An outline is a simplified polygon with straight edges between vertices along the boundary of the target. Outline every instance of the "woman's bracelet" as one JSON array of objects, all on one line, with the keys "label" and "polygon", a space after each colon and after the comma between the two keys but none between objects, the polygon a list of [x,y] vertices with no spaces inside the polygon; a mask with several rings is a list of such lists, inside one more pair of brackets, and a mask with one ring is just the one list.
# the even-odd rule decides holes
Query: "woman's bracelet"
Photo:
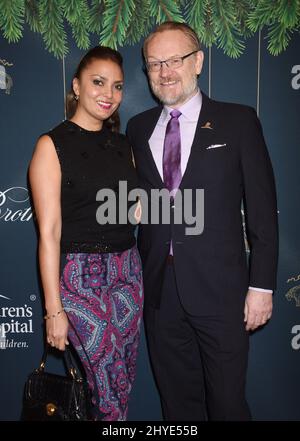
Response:
[{"label": "woman's bracelet", "polygon": [[48,314],[44,316],[45,321],[46,320],[52,318],[54,318],[61,314],[64,310],[64,308],[62,308],[62,309],[57,312],[58,313],[52,314]]}]

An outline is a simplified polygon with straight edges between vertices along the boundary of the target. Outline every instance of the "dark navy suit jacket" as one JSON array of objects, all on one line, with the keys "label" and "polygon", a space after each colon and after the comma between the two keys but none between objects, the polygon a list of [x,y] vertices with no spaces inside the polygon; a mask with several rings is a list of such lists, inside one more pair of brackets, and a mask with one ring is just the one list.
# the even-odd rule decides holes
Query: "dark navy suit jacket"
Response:
[{"label": "dark navy suit jacket", "polygon": [[[278,250],[278,236],[276,194],[272,167],[265,143],[261,126],[254,109],[247,106],[213,101],[203,94],[203,102],[188,163],[180,185],[180,189],[204,189],[204,229],[202,235],[185,235],[186,224],[155,225],[143,224],[139,226],[138,245],[143,262],[145,294],[145,306],[159,307],[165,266],[172,239],[176,280],[178,289],[183,305],[189,313],[199,315],[230,313],[243,306],[248,286],[275,290]],[[150,196],[151,189],[163,189],[164,185],[155,164],[148,142],[159,118],[162,108],[158,106],[135,116],[128,122],[127,135],[132,146],[139,179],[139,184]],[[246,217],[247,237],[250,249],[249,260],[246,253],[241,210],[242,201]],[[207,148],[219,144],[224,146],[216,148]]]}]

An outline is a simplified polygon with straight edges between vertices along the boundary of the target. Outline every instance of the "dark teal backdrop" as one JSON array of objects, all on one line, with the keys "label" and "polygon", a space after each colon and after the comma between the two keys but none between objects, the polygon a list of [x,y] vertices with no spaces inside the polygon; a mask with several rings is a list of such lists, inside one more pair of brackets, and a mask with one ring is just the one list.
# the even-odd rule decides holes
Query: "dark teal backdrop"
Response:
[{"label": "dark teal backdrop", "polygon": [[[258,109],[275,172],[277,186],[280,229],[280,254],[277,290],[274,297],[274,312],[271,323],[251,336],[251,344],[247,393],[254,419],[261,420],[300,420],[300,317],[300,270],[299,199],[300,183],[299,174],[300,152],[299,106],[300,90],[300,35],[295,35],[287,51],[278,57],[271,57],[267,51],[264,37],[257,34],[247,42],[247,48],[242,58],[231,60],[215,47],[210,51],[205,50],[205,65],[200,80],[201,89],[216,99],[248,104]],[[7,330],[5,336],[0,331],[0,394],[0,420],[17,420],[20,414],[23,385],[27,374],[38,365],[43,346],[43,327],[41,295],[38,281],[36,260],[37,240],[27,192],[27,169],[37,137],[64,119],[64,93],[68,90],[73,72],[82,54],[70,40],[70,52],[63,61],[59,61],[46,52],[39,36],[25,31],[24,37],[16,46],[0,40],[0,117],[1,149],[0,192],[1,273],[0,284],[0,330]],[[120,49],[124,57],[126,78],[125,97],[121,108],[122,130],[129,117],[154,105],[142,68],[141,45]],[[139,351],[137,377],[130,404],[129,420],[157,420],[161,418],[159,400],[152,377],[144,337]],[[54,358],[49,364],[50,369],[62,370],[59,361]]]}]

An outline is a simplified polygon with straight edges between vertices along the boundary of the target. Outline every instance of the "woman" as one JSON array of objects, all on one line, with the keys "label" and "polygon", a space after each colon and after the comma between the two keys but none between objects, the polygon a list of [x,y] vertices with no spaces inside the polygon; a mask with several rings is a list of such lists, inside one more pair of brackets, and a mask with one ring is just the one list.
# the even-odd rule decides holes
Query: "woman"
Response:
[{"label": "woman", "polygon": [[[130,147],[124,135],[118,134],[119,120],[117,111],[122,99],[123,78],[122,57],[118,52],[109,48],[99,46],[90,50],[81,61],[72,82],[72,89],[67,98],[68,119],[39,139],[30,165],[29,173],[35,210],[39,227],[39,262],[45,300],[47,342],[63,351],[69,339],[79,354],[91,388],[96,377],[99,400],[99,409],[104,421],[126,420],[129,395],[135,375],[135,368],[143,303],[142,275],[140,258],[135,244],[134,225],[115,222],[106,223],[96,212],[101,204],[95,198],[100,189],[113,189],[118,204],[118,181],[126,181],[129,192],[138,185]],[[137,220],[139,208],[134,212]],[[68,319],[76,329],[75,333]],[[92,376],[90,365],[94,372]]]}]

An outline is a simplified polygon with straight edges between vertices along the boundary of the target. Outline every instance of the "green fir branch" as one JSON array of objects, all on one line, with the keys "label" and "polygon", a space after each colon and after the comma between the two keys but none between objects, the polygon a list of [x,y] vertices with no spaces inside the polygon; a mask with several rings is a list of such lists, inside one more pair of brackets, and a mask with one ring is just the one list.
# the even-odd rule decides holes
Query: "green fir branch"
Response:
[{"label": "green fir branch", "polygon": [[201,1],[192,3],[188,1],[185,7],[185,11],[187,22],[191,27],[195,29],[197,33],[201,43],[207,47],[211,47],[216,41],[216,37],[214,29],[213,20],[213,14],[211,2],[210,0],[203,0]]},{"label": "green fir branch", "polygon": [[0,0],[0,11],[1,16],[0,23],[1,30],[3,31],[3,36],[7,39],[9,43],[15,43],[19,41],[23,34],[23,28],[25,9],[24,0]]},{"label": "green fir branch", "polygon": [[286,50],[291,39],[292,30],[283,23],[278,22],[271,25],[268,32],[267,36],[268,40],[268,49],[272,56],[278,56],[281,52]]},{"label": "green fir branch", "polygon": [[136,0],[135,3],[135,8],[132,14],[131,20],[127,29],[126,38],[126,43],[133,45],[137,43],[145,36],[149,33],[152,27],[152,22],[149,18],[149,14],[150,0]]},{"label": "green fir branch", "polygon": [[292,33],[300,30],[300,0],[134,0],[0,0],[0,28],[5,39],[9,42],[18,42],[22,36],[24,20],[28,23],[30,30],[41,34],[48,51],[61,59],[67,52],[67,43],[65,27],[66,22],[71,28],[73,37],[78,47],[85,50],[90,46],[89,33],[96,33],[100,38],[100,43],[116,48],[125,44],[133,44],[137,43],[150,32],[153,25],[162,23],[167,20],[181,22],[185,20],[197,33],[201,42],[208,47],[214,44],[223,49],[224,53],[232,57],[239,57],[244,49],[244,39],[266,26],[269,52],[273,55],[277,55],[286,49],[290,41]]},{"label": "green fir branch", "polygon": [[186,9],[188,4],[192,2],[189,0],[177,0],[177,2],[178,6],[184,10],[185,9]]},{"label": "green fir branch", "polygon": [[253,31],[250,30],[248,26],[247,21],[249,15],[252,10],[256,7],[257,1],[249,0],[235,0],[235,5],[236,15],[239,25],[240,31],[244,38],[247,38],[253,35]]},{"label": "green fir branch", "polygon": [[213,0],[211,1],[213,13],[213,22],[216,36],[217,36],[218,47],[223,49],[224,53],[233,58],[238,58],[243,52],[245,46],[241,39],[240,40],[241,35],[237,20],[235,6],[233,0],[228,0],[225,6],[224,1],[220,0]]},{"label": "green fir branch", "polygon": [[88,28],[90,32],[100,34],[101,32],[105,7],[104,0],[92,0],[90,10],[90,14],[88,22]]},{"label": "green fir branch", "polygon": [[66,33],[64,29],[63,22],[63,11],[62,4],[61,0],[41,0],[39,4],[39,14],[42,27],[42,36],[45,43],[46,49],[56,57],[61,58],[66,55],[68,51],[66,43]]},{"label": "green fir branch", "polygon": [[100,35],[100,44],[111,47],[115,49],[119,46],[122,46],[125,42],[127,27],[130,20],[133,12],[135,8],[135,0],[106,0],[105,3],[106,8],[105,8],[103,20],[103,28]]},{"label": "green fir branch", "polygon": [[80,15],[80,11],[82,7],[87,5],[84,5],[85,2],[81,0],[61,0],[61,5],[63,9],[64,13],[64,17],[66,18],[69,23],[74,23],[78,17],[78,12]]},{"label": "green fir branch", "polygon": [[207,39],[205,38],[206,30],[206,24],[208,9],[208,2],[204,0],[202,1],[193,2],[189,1],[187,2],[184,8],[184,12],[186,19],[187,23],[194,29],[197,34],[200,41],[203,42]]},{"label": "green fir branch", "polygon": [[174,0],[151,0],[150,6],[149,15],[155,19],[155,24],[159,24],[165,21],[171,21],[184,22],[184,20],[178,4],[178,1]]},{"label": "green fir branch", "polygon": [[42,29],[41,23],[39,19],[39,12],[38,1],[36,0],[25,0],[25,19],[28,24],[30,28],[33,32],[41,33]]},{"label": "green fir branch", "polygon": [[88,28],[88,22],[90,15],[90,13],[87,2],[86,0],[63,0],[62,7],[64,12],[64,16],[71,26],[73,38],[74,38],[77,45],[80,49],[86,49],[90,46],[90,42]]},{"label": "green fir branch", "polygon": [[281,52],[285,51],[288,46],[292,36],[293,31],[299,29],[300,25],[300,1],[298,0],[291,1],[283,0],[277,0],[276,5],[273,13],[274,17],[274,21],[268,28],[267,38],[268,40],[268,49],[271,54],[275,56],[279,55]]},{"label": "green fir branch", "polygon": [[214,44],[216,43],[217,38],[215,33],[213,16],[213,12],[211,2],[211,0],[206,0],[206,13],[205,24],[205,28],[203,36],[203,44],[208,47],[210,47]]},{"label": "green fir branch", "polygon": [[[300,24],[300,2],[299,0],[289,1],[283,0],[279,0],[279,1],[277,9],[277,16],[279,21],[285,26],[290,29],[298,27]],[[278,31],[280,35],[280,33],[282,32]]]},{"label": "green fir branch", "polygon": [[259,30],[261,30],[264,25],[270,25],[273,21],[276,15],[276,7],[279,0],[258,0],[258,1],[255,7],[249,14],[247,21],[247,25],[252,32],[256,32]]}]

